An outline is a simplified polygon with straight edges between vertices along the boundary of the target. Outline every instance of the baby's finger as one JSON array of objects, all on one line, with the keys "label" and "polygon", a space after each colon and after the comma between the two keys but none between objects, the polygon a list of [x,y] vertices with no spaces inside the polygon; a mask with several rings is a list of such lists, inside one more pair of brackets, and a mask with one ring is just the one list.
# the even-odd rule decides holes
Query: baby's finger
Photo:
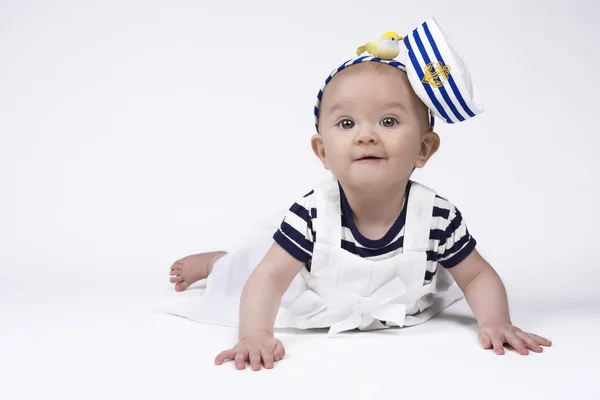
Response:
[{"label": "baby's finger", "polygon": [[529,353],[525,345],[521,339],[513,332],[510,331],[505,333],[505,336],[507,341],[519,354],[524,355],[528,355]]},{"label": "baby's finger", "polygon": [[537,343],[543,346],[549,347],[552,346],[552,342],[544,338],[537,335],[531,333],[525,332],[528,335],[538,342]]},{"label": "baby's finger", "polygon": [[254,350],[249,353],[249,357],[252,370],[255,371],[259,371],[261,368],[261,356],[260,351],[256,350]]},{"label": "baby's finger", "polygon": [[279,361],[285,357],[285,350],[282,344],[279,340],[277,340],[275,348],[273,354],[274,352],[275,361]]},{"label": "baby's finger", "polygon": [[238,350],[235,356],[235,361],[236,369],[239,370],[244,370],[246,365],[246,361],[248,358],[248,352],[244,350]]},{"label": "baby's finger", "polygon": [[504,355],[505,353],[504,346],[505,340],[503,335],[498,333],[493,333],[495,334],[490,335],[490,338],[494,349],[497,355]]},{"label": "baby's finger", "polygon": [[543,351],[542,347],[536,342],[536,340],[526,333],[521,331],[516,333],[519,338],[525,343],[525,345],[533,351],[539,353]]},{"label": "baby's finger", "polygon": [[267,369],[272,369],[273,367],[273,355],[270,350],[265,349],[261,351],[261,355],[263,360],[264,367]]},{"label": "baby's finger", "polygon": [[169,282],[172,283],[178,283],[183,281],[184,280],[183,277],[179,276],[175,276],[177,277],[173,277],[169,278]]},{"label": "baby's finger", "polygon": [[486,350],[491,348],[493,346],[489,337],[485,332],[481,331],[479,337],[480,342],[483,348],[486,349]]},{"label": "baby's finger", "polygon": [[222,352],[216,356],[215,360],[215,364],[218,365],[222,365],[223,362],[227,360],[233,360],[235,356],[235,351],[234,349],[230,349]]}]

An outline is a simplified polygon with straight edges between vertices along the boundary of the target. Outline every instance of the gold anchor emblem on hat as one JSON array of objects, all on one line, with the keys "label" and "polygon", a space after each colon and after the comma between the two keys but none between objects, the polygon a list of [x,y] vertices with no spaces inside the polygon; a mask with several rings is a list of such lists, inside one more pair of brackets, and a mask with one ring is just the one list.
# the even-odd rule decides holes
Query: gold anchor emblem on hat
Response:
[{"label": "gold anchor emblem on hat", "polygon": [[424,69],[424,77],[422,80],[423,83],[427,83],[436,88],[442,87],[445,83],[444,80],[447,81],[451,70],[449,65],[444,65],[442,62],[438,61],[427,64],[427,65]]}]

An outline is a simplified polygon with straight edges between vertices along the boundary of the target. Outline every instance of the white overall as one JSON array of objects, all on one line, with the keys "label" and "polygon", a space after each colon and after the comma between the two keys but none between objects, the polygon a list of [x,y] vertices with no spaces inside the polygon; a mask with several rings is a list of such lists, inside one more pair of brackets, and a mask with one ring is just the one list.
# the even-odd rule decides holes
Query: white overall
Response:
[{"label": "white overall", "polygon": [[[295,278],[283,297],[274,328],[297,328],[304,329],[330,327],[330,335],[357,328],[362,330],[381,329],[391,326],[407,326],[419,324],[433,317],[462,296],[462,292],[453,284],[453,280],[448,271],[440,266],[431,283],[424,285],[431,222],[435,192],[417,182],[413,182],[408,196],[403,252],[390,258],[374,261],[364,259],[341,248],[341,216],[340,193],[337,181],[333,177],[315,188],[316,206],[319,214],[318,227],[310,271],[305,268]],[[207,288],[200,301],[171,311],[175,314],[200,322],[237,327],[240,295],[247,278],[273,242],[272,235],[275,230],[268,229],[268,241],[266,235],[251,245],[247,250],[225,256],[216,263],[207,281]]]}]

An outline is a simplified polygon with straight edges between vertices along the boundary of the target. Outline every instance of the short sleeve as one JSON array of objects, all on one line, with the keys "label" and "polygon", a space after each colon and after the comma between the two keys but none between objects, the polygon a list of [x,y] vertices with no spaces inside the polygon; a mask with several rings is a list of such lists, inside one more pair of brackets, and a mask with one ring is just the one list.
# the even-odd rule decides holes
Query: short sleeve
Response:
[{"label": "short sleeve", "polygon": [[314,206],[314,191],[311,191],[300,200],[292,205],[286,214],[279,228],[274,234],[273,239],[277,243],[293,257],[302,262],[307,263],[311,260],[314,246],[315,232],[313,226],[313,221],[316,217],[316,210]]},{"label": "short sleeve", "polygon": [[464,260],[476,247],[476,241],[469,232],[465,221],[460,212],[454,205],[450,205],[450,209],[448,215],[448,222],[439,239],[437,259],[437,262],[445,268],[452,268]]}]

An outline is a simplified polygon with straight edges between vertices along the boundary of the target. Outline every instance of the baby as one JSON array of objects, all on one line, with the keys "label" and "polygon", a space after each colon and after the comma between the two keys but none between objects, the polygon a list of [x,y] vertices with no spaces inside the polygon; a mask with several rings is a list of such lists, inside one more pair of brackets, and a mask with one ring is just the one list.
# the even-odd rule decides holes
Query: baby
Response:
[{"label": "baby", "polygon": [[[398,62],[371,57],[363,57],[345,64],[331,75],[320,94],[316,113],[318,133],[311,137],[312,149],[324,167],[331,172],[332,178],[318,185],[290,208],[274,228],[238,254],[221,251],[192,255],[177,261],[171,266],[171,281],[179,292],[197,281],[208,277],[204,317],[195,319],[213,323],[232,324],[219,319],[225,314],[239,323],[239,341],[234,347],[219,354],[214,362],[218,365],[233,359],[237,369],[244,369],[248,360],[253,370],[269,369],[284,357],[284,346],[274,336],[275,327],[315,328],[328,326],[333,333],[356,329],[380,329],[418,324],[427,320],[464,295],[478,322],[480,342],[484,348],[503,354],[505,342],[525,356],[530,351],[542,352],[542,347],[552,343],[537,335],[525,332],[513,325],[509,313],[504,285],[495,271],[480,255],[460,213],[455,206],[428,188],[410,179],[415,168],[423,168],[440,147],[440,138],[433,130],[433,114],[439,114],[431,102],[441,78],[433,81],[420,69],[424,89],[418,94],[406,68],[418,71],[418,62],[430,64],[415,48],[431,53],[436,47],[430,31],[437,27],[432,19],[405,38],[390,36],[381,40],[404,41],[408,52],[406,67]],[[449,51],[437,37],[438,52]],[[442,113],[447,122],[454,116]]]}]

